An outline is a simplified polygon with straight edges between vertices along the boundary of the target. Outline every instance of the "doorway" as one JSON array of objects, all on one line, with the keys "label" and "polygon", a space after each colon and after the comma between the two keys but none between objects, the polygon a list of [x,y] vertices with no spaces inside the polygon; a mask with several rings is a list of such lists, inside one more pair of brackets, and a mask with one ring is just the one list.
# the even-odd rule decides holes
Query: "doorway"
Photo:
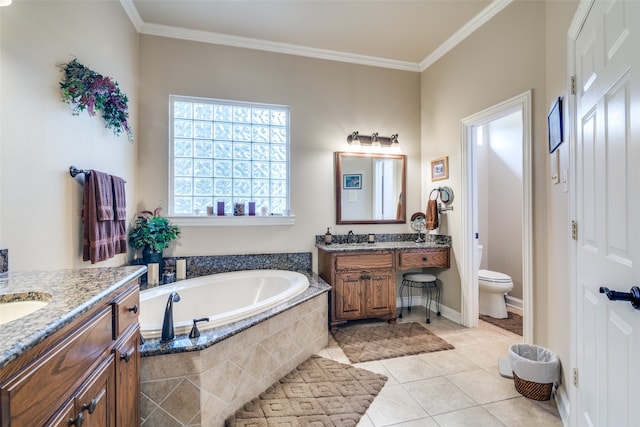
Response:
[{"label": "doorway", "polygon": [[[489,230],[486,217],[481,217],[483,224],[479,219],[480,204],[479,199],[489,191],[494,190],[478,186],[479,162],[481,153],[478,149],[478,143],[483,134],[488,136],[491,122],[496,124],[516,115],[519,119],[522,145],[519,172],[522,176],[521,185],[521,212],[519,224],[515,224],[521,236],[521,263],[516,271],[522,276],[512,278],[521,281],[521,294],[523,321],[523,342],[532,342],[532,273],[533,269],[532,258],[532,198],[531,183],[532,179],[531,152],[531,90],[519,95],[466,118],[461,121],[462,131],[462,163],[463,224],[461,284],[462,288],[462,324],[468,327],[478,327],[478,285],[477,268],[479,260],[477,250],[478,238],[483,239],[483,243],[489,242],[490,236],[481,236],[480,232]],[[494,205],[493,209],[502,209],[507,207]]]}]

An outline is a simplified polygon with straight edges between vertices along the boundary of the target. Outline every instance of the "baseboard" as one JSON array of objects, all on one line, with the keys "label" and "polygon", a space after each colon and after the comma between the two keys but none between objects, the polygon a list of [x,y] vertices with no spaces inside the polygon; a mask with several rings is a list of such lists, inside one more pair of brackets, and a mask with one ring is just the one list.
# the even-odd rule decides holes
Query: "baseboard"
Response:
[{"label": "baseboard", "polygon": [[564,426],[569,426],[570,407],[570,403],[568,395],[564,385],[560,385],[557,389],[555,393],[555,403]]},{"label": "baseboard", "polygon": [[505,298],[506,298],[506,301],[507,307],[512,309],[522,315],[524,305],[523,304],[523,300],[519,298],[517,298],[507,294]]},{"label": "baseboard", "polygon": [[[447,305],[441,304],[440,307],[441,316],[461,325],[462,319],[461,313],[448,307]],[[427,299],[426,296],[418,295],[414,295],[412,298],[412,306],[420,306],[426,308]],[[406,310],[408,306],[410,298],[406,297],[401,298],[397,298],[396,305],[398,315],[400,312],[401,302],[403,303],[402,306]],[[436,313],[435,308],[435,302],[432,302],[431,310],[434,315]]]}]

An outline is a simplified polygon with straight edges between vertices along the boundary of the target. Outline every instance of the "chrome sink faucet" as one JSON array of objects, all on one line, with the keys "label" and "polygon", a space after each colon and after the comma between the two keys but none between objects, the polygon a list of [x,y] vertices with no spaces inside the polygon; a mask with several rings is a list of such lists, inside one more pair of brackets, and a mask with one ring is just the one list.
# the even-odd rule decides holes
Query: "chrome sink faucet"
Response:
[{"label": "chrome sink faucet", "polygon": [[354,234],[352,230],[349,230],[347,236],[347,244],[352,243],[352,240],[354,236]]},{"label": "chrome sink faucet", "polygon": [[180,302],[180,295],[176,292],[172,292],[169,296],[165,310],[161,338],[160,342],[163,343],[171,341],[175,338],[174,332],[173,315],[173,302]]}]

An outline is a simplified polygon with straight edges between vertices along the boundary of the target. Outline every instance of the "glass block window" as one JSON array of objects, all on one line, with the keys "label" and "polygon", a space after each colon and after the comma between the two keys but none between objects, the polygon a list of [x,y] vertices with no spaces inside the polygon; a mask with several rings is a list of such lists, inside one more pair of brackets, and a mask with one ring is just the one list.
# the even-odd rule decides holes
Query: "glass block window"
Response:
[{"label": "glass block window", "polygon": [[217,217],[219,202],[223,202],[225,215],[233,215],[236,204],[243,205],[245,215],[249,215],[249,202],[255,203],[256,215],[266,214],[286,214],[289,208],[289,106],[250,103],[213,99],[170,96],[170,215],[179,216],[207,215],[208,209]]}]

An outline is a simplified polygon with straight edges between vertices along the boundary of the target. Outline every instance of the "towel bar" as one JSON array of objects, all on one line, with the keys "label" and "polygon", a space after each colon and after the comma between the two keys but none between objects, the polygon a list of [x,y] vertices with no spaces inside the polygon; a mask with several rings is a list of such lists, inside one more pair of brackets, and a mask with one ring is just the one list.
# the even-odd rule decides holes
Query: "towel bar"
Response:
[{"label": "towel bar", "polygon": [[80,169],[74,166],[70,166],[69,168],[69,172],[71,176],[71,177],[75,177],[79,174],[83,174],[88,175],[90,174],[90,170],[86,170]]},{"label": "towel bar", "polygon": [[[70,166],[69,169],[70,176],[75,178],[78,174],[84,174],[86,178],[91,172],[91,170],[88,170],[80,169],[74,166]],[[124,181],[125,183],[127,182],[125,181]]]}]

